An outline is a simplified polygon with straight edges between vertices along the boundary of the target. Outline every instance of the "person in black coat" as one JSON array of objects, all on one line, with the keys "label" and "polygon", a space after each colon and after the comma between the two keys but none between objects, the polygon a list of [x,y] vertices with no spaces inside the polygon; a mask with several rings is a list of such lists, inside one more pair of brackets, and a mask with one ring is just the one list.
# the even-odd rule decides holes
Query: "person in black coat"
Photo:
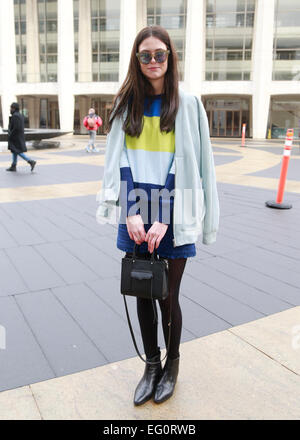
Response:
[{"label": "person in black coat", "polygon": [[19,111],[19,103],[12,103],[10,109],[11,115],[9,119],[8,136],[8,149],[12,152],[13,160],[11,166],[6,171],[16,171],[17,161],[19,156],[28,162],[31,167],[32,172],[37,162],[24,155],[27,150],[25,142],[24,129],[24,120],[23,116]]}]

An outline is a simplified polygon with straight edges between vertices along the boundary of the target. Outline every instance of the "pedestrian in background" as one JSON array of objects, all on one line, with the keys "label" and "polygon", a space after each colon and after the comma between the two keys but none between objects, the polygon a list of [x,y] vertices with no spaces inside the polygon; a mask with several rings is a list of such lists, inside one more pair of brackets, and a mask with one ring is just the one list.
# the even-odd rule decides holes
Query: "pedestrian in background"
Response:
[{"label": "pedestrian in background", "polygon": [[95,145],[96,137],[96,133],[99,127],[102,126],[102,120],[99,116],[95,114],[95,109],[90,107],[88,115],[83,119],[83,124],[87,129],[89,132],[89,140],[88,144],[86,148],[86,152],[90,153],[91,152],[99,152],[99,150]]},{"label": "pedestrian in background", "polygon": [[[187,258],[195,256],[198,236],[202,233],[202,242],[207,245],[215,242],[219,221],[219,207],[214,164],[206,112],[201,101],[196,97],[178,89],[179,84],[176,51],[167,31],[159,26],[149,26],[140,31],[133,44],[127,77],[114,100],[109,122],[104,173],[101,190],[98,197],[100,204],[96,214],[99,223],[110,222],[114,206],[121,205],[121,220],[118,227],[117,247],[131,257],[135,243],[139,246],[139,252],[148,258],[155,249],[159,257],[168,259],[169,277],[169,293],[167,298],[159,301],[166,347],[171,330],[168,356],[163,369],[160,361],[161,357],[157,334],[156,303],[150,299],[137,297],[137,311],[146,358],[151,364],[146,364],[144,373],[134,393],[134,405],[141,405],[153,397],[155,403],[161,403],[170,398],[174,391],[179,368],[182,316],[179,301],[179,289]],[[148,215],[138,211],[137,198],[145,198],[145,203],[148,207]],[[154,200],[153,194],[158,188],[162,196]]]},{"label": "pedestrian in background", "polygon": [[10,110],[11,114],[9,119],[8,136],[8,148],[12,153],[13,158],[11,166],[6,170],[14,172],[16,171],[18,156],[28,162],[31,167],[32,172],[37,162],[33,160],[26,155],[25,154],[27,151],[25,140],[24,129],[24,119],[23,115],[19,111],[19,104],[15,102],[11,104]]}]

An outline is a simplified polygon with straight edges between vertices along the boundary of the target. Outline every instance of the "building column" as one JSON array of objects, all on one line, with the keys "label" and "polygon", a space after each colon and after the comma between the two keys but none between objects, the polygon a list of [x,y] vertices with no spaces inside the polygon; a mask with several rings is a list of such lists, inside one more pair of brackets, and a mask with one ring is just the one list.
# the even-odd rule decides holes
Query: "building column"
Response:
[{"label": "building column", "polygon": [[147,26],[147,0],[141,0],[137,1],[137,33],[142,29]]},{"label": "building column", "polygon": [[40,97],[26,97],[27,105],[29,120],[29,128],[39,128],[39,101]]},{"label": "building column", "polygon": [[205,0],[187,0],[187,14],[186,37],[185,73],[184,78],[184,86],[187,91],[200,97],[201,93],[201,84],[205,77]]},{"label": "building column", "polygon": [[132,47],[137,33],[137,0],[120,0],[120,48],[119,71],[119,82],[122,84],[126,76],[128,70]]},{"label": "building column", "polygon": [[27,82],[30,83],[40,82],[40,61],[39,54],[40,56],[39,43],[38,15],[37,0],[26,0],[26,56]]},{"label": "building column", "polygon": [[84,117],[88,114],[88,111],[91,106],[90,105],[90,99],[89,99],[85,96],[80,96],[78,97],[79,105],[80,123],[80,133],[83,134],[87,134],[87,130],[83,125],[83,121]]},{"label": "building column", "polygon": [[263,0],[257,0],[257,7],[255,15],[255,22],[253,46],[253,97],[252,101],[253,123],[253,138],[260,139],[265,139],[266,137],[270,100],[270,88],[272,80],[273,58],[274,19],[275,4],[275,0],[270,0],[267,2]]},{"label": "building column", "polygon": [[91,10],[90,1],[83,0],[79,0],[79,18],[78,41],[78,82],[92,82],[92,38],[91,29]]},{"label": "building column", "polygon": [[16,86],[16,54],[15,35],[14,12],[14,4],[13,0],[0,0],[0,87],[3,123],[4,128],[8,127],[10,111],[10,103],[18,101],[15,94]]},{"label": "building column", "polygon": [[73,93],[75,80],[74,40],[73,11],[73,0],[58,0],[57,6],[58,20],[58,100],[59,106],[60,130],[73,131],[74,123],[74,112],[75,102]]}]

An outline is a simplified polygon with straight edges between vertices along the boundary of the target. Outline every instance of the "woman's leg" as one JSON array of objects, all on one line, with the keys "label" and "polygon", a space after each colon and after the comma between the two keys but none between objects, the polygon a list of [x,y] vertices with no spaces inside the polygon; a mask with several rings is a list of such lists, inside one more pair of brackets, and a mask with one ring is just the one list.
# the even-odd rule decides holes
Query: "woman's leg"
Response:
[{"label": "woman's leg", "polygon": [[156,364],[146,364],[145,367],[144,373],[136,388],[134,395],[134,405],[140,405],[148,401],[153,396],[157,384],[162,374],[162,369],[160,359],[160,350],[158,346],[157,333],[157,313],[156,302],[150,300],[137,297],[137,310],[144,348],[147,360]]},{"label": "woman's leg", "polygon": [[171,338],[168,358],[175,359],[179,357],[179,350],[182,327],[182,316],[179,301],[179,293],[180,285],[187,258],[180,258],[178,259],[168,259],[169,271],[169,294],[167,298],[159,302],[162,316],[162,321],[165,343],[167,348],[169,333],[169,326],[168,326],[170,315],[170,308],[172,309],[171,318]]},{"label": "woman's leg", "polygon": [[153,358],[155,356],[160,352],[158,345],[157,334],[157,314],[156,303],[151,301],[152,300],[137,297],[137,312],[141,331],[144,349],[147,359]]},{"label": "woman's leg", "polygon": [[180,259],[169,259],[169,294],[166,300],[160,302],[162,317],[164,334],[166,345],[168,344],[169,330],[168,324],[171,310],[171,335],[169,353],[163,370],[163,374],[157,385],[154,397],[154,402],[161,403],[170,398],[173,394],[177,379],[179,367],[179,350],[182,325],[182,317],[179,302],[179,291],[181,279],[183,274],[186,262],[186,258]]},{"label": "woman's leg", "polygon": [[[160,351],[158,347],[157,336],[157,329],[158,325],[157,320],[157,313],[156,302],[151,300],[137,297],[137,313],[139,321],[142,337],[144,349],[147,358],[149,359],[157,355]],[[126,252],[126,257],[132,257],[132,252]],[[151,257],[147,255],[146,257]]]}]

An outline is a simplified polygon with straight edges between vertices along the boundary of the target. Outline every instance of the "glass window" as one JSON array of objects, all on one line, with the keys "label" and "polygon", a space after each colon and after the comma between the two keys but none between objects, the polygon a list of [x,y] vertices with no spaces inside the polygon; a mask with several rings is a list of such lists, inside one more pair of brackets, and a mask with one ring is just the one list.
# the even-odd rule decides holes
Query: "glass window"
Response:
[{"label": "glass window", "polygon": [[276,46],[278,49],[292,49],[292,48],[296,49],[300,49],[300,36],[297,38],[291,38],[287,37],[281,38],[277,38],[276,43],[277,43]]},{"label": "glass window", "polygon": [[278,0],[277,3],[277,8],[278,12],[283,12],[287,10],[299,9],[299,1],[297,0]]},{"label": "glass window", "polygon": [[183,80],[184,74],[185,45],[186,31],[186,16],[187,0],[147,0],[147,25],[161,25],[167,30],[173,42],[178,54],[179,64],[179,74],[180,80]]},{"label": "glass window", "polygon": [[251,60],[255,6],[255,0],[206,0],[206,47],[210,51],[207,51],[206,71],[207,71],[206,79],[221,80],[249,80],[249,60]]},{"label": "glass window", "polygon": [[292,96],[288,97],[280,96],[273,96],[271,99],[268,129],[271,128],[271,134],[272,138],[284,138],[286,134],[286,130],[289,128],[294,128],[294,138],[300,138],[300,100],[299,96]]},{"label": "glass window", "polygon": [[92,61],[93,81],[118,81],[119,61],[120,14],[120,0],[111,0],[107,2],[104,0],[91,0],[91,16],[92,38]]},{"label": "glass window", "polygon": [[300,50],[300,2],[296,0],[288,0],[283,2],[280,0],[276,0],[275,11],[275,19],[273,61],[273,80],[293,80],[300,81],[300,62],[298,54]]},{"label": "glass window", "polygon": [[245,1],[241,0],[217,0],[214,2],[209,2],[211,3],[215,3],[214,6],[214,10],[217,12],[223,12],[221,13],[228,12],[236,12],[245,11]]},{"label": "glass window", "polygon": [[15,32],[16,58],[17,68],[17,82],[26,82],[27,78],[26,73],[26,65],[27,61],[26,54],[26,5],[24,0],[14,0],[14,10]]},{"label": "glass window", "polygon": [[282,27],[295,27],[299,26],[300,20],[300,9],[296,10],[284,12],[278,12],[276,21],[276,25]]},{"label": "glass window", "polygon": [[78,79],[78,43],[79,35],[78,37],[79,27],[79,0],[73,0],[73,14],[74,18],[73,22],[74,28],[74,48],[75,68],[75,80],[77,83]]},{"label": "glass window", "polygon": [[40,63],[41,81],[46,82],[57,81],[57,0],[38,0],[39,31],[40,55]]}]

